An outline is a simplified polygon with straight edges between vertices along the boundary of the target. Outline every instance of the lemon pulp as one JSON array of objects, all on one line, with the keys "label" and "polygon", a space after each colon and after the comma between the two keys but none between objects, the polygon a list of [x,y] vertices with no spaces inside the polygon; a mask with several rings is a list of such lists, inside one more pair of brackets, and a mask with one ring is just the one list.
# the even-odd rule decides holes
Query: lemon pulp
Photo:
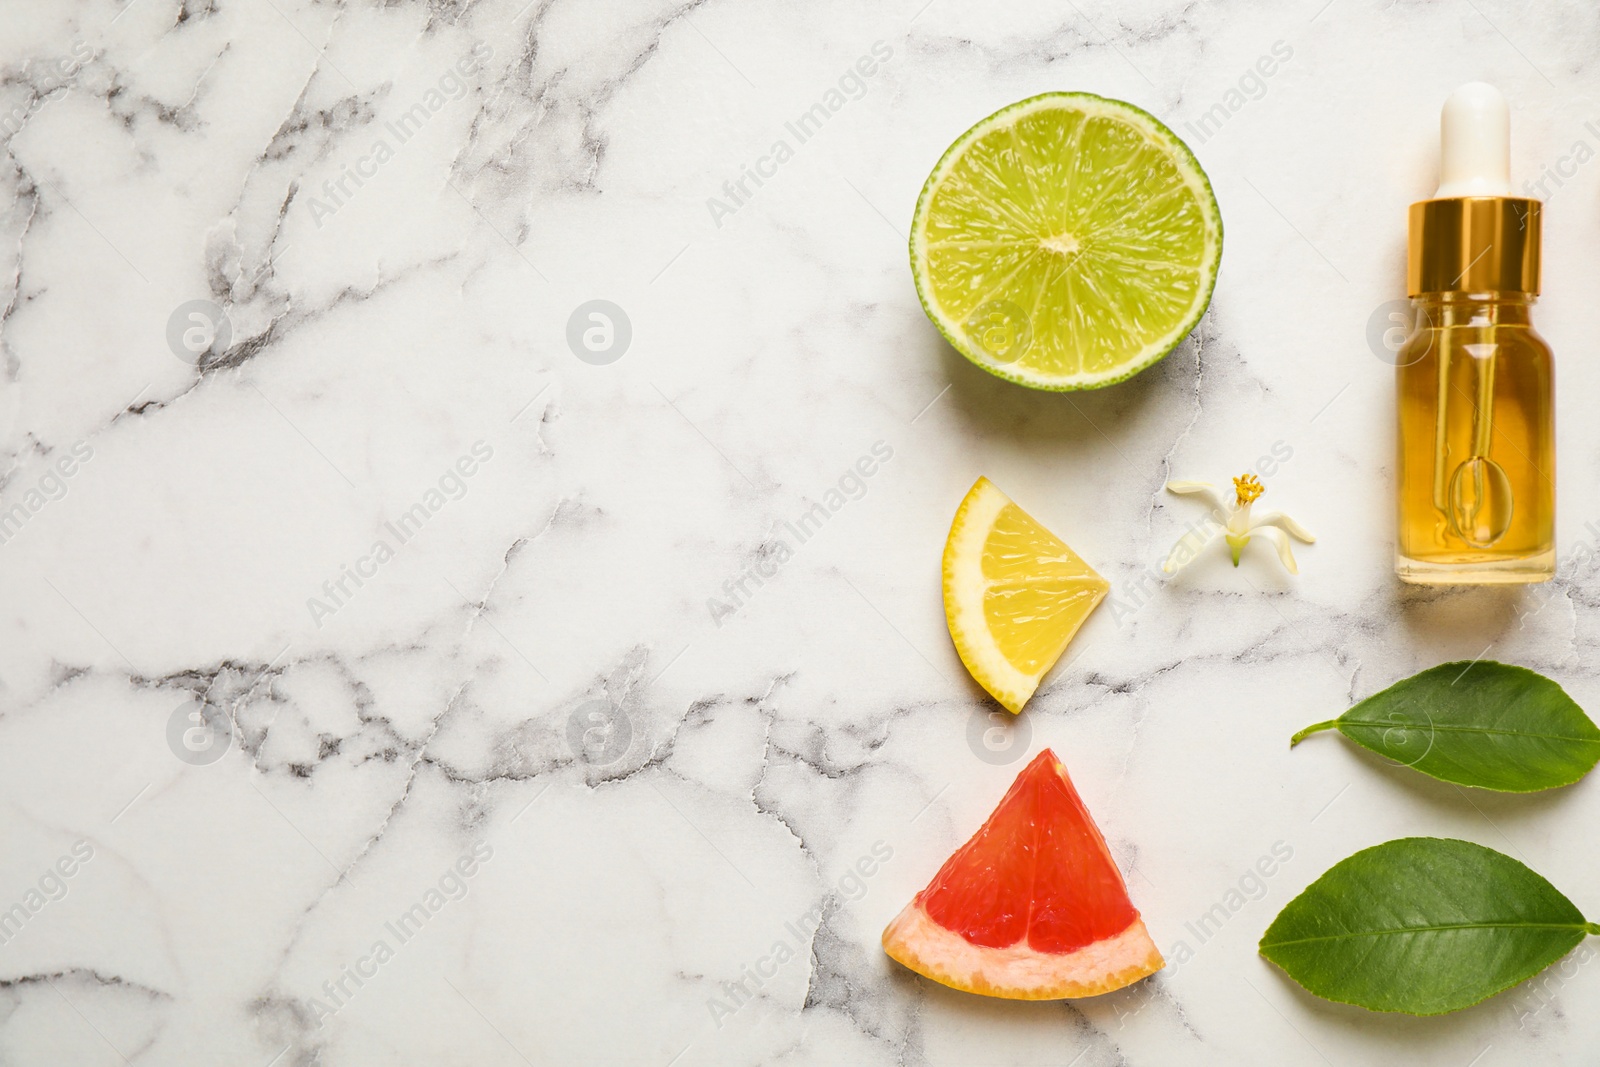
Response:
[{"label": "lemon pulp", "polygon": [[1012,713],[1019,712],[1085,620],[1106,595],[1110,585],[1071,548],[1014,503],[986,478],[979,478],[958,509],[947,540],[943,562],[944,599],[949,629],[959,655],[975,680]]}]

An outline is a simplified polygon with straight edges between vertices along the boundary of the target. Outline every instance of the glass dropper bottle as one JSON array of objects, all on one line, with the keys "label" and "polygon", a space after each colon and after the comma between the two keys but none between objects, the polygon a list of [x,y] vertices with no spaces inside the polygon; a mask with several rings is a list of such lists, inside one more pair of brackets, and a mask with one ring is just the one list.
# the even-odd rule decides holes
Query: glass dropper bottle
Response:
[{"label": "glass dropper bottle", "polygon": [[1542,582],[1554,576],[1555,451],[1552,353],[1531,325],[1531,311],[1540,290],[1541,202],[1511,195],[1509,168],[1509,108],[1494,86],[1471,82],[1449,96],[1441,116],[1441,184],[1434,198],[1411,205],[1408,250],[1408,289],[1415,311],[1414,328],[1397,355],[1398,489],[1397,573],[1403,581],[1427,584],[1494,584]]}]

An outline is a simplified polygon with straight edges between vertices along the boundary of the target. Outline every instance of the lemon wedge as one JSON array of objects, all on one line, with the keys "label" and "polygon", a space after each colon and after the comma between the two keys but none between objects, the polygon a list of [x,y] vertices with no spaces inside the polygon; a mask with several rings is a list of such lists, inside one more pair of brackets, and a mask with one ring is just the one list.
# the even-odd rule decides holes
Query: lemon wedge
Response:
[{"label": "lemon wedge", "polygon": [[1089,615],[1106,596],[1110,585],[1066,544],[1010,500],[986,478],[980,477],[966,496],[953,519],[943,555],[943,594],[949,632],[959,655],[972,677],[1009,711],[1018,714]]}]

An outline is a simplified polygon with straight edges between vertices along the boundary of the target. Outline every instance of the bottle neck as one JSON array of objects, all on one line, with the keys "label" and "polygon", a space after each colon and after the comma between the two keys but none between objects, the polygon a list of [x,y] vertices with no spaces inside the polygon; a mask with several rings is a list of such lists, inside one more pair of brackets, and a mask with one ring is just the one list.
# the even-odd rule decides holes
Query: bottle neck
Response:
[{"label": "bottle neck", "polygon": [[1413,298],[1414,305],[1425,313],[1433,326],[1460,326],[1531,325],[1531,310],[1538,297],[1534,294],[1508,291],[1472,293],[1454,292],[1423,293]]}]

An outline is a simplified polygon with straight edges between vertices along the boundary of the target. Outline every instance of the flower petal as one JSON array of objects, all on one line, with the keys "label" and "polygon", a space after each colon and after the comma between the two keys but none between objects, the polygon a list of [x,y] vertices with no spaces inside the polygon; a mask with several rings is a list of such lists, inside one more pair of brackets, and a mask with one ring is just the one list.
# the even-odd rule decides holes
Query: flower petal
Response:
[{"label": "flower petal", "polygon": [[1292,553],[1289,536],[1281,529],[1275,526],[1256,527],[1252,532],[1266,538],[1272,542],[1283,565],[1290,574],[1298,574],[1297,565]]},{"label": "flower petal", "polygon": [[1187,480],[1177,480],[1166,483],[1166,489],[1170,492],[1182,495],[1199,495],[1205,502],[1219,513],[1219,517],[1224,519],[1231,514],[1232,510],[1217,492],[1213,483]]},{"label": "flower petal", "polygon": [[1254,519],[1251,525],[1252,530],[1262,526],[1271,526],[1281,528],[1296,538],[1306,543],[1314,543],[1315,538],[1310,532],[1289,516],[1279,511],[1269,511]]},{"label": "flower petal", "polygon": [[1164,573],[1173,574],[1197,557],[1201,551],[1224,534],[1224,526],[1211,522],[1201,524],[1196,524],[1176,543],[1161,568]]}]

